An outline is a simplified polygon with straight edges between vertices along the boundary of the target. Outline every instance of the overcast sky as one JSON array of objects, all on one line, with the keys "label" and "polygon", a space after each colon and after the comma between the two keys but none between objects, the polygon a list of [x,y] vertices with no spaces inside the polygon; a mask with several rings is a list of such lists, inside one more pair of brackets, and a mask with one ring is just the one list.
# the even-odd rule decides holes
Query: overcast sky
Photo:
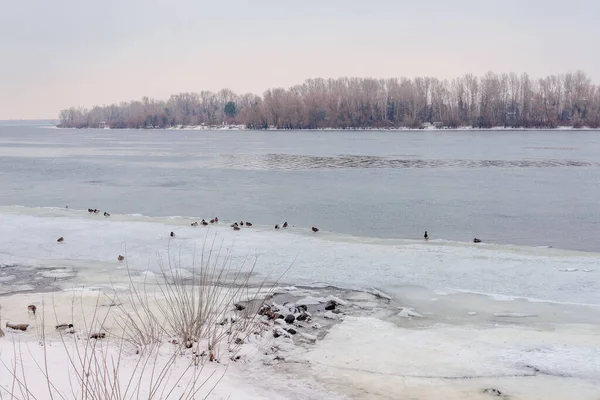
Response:
[{"label": "overcast sky", "polygon": [[321,0],[286,1],[282,0],[51,0],[0,0],[0,119],[21,118],[56,118],[60,109],[72,106],[89,106],[149,97],[166,98],[171,94],[186,91],[217,90],[226,87],[238,92],[261,93],[269,87],[288,87],[312,77],[368,76],[377,78],[431,76],[446,79],[469,72],[480,75],[490,70],[497,72],[526,72],[536,77],[582,69],[597,83],[600,78],[600,54],[597,41],[600,36],[600,1],[596,0]]}]

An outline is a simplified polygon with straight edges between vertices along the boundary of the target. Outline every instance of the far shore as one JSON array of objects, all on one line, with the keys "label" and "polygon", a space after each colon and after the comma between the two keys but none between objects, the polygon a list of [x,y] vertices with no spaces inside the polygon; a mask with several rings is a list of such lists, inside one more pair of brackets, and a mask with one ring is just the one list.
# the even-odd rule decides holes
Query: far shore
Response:
[{"label": "far shore", "polygon": [[263,129],[249,128],[244,125],[201,125],[185,126],[181,125],[169,127],[141,127],[135,128],[103,127],[62,127],[56,124],[55,128],[64,129],[82,129],[105,130],[178,130],[197,131],[204,130],[213,131],[217,130],[232,131],[409,131],[413,132],[422,131],[519,131],[598,131],[600,128],[562,126],[551,128],[538,127],[534,128],[518,127],[505,127],[501,126],[485,128],[467,126],[459,127],[443,127],[427,126],[419,128],[403,127],[359,127],[337,128],[310,128],[294,129],[278,128],[273,126]]}]

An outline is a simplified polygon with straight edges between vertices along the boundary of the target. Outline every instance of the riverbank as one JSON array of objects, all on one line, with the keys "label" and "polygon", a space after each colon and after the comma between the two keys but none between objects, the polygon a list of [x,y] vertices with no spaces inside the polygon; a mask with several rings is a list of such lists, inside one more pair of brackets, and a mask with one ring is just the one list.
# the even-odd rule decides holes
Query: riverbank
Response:
[{"label": "riverbank", "polygon": [[[128,304],[127,289],[109,290],[82,288],[50,293],[27,293],[0,297],[4,337],[0,338],[1,371],[0,391],[16,393],[16,398],[27,398],[26,393],[47,399],[49,391],[66,397],[84,390],[92,392],[117,386],[131,395],[117,398],[145,398],[151,390],[158,394],[153,398],[170,399],[194,391],[198,397],[212,399],[383,399],[398,398],[439,399],[484,399],[503,398],[529,400],[598,399],[600,379],[600,354],[597,345],[600,325],[565,319],[573,310],[558,304],[550,314],[543,310],[552,304],[529,303],[529,312],[496,312],[485,303],[462,302],[434,310],[415,298],[393,298],[381,292],[370,293],[331,288],[274,287],[259,298],[229,306],[222,326],[230,333],[216,346],[209,346],[210,339],[193,342],[189,348],[176,337],[165,337],[155,346],[140,346],[124,333],[123,311],[130,312],[140,304]],[[512,301],[495,301],[505,310],[516,309]],[[29,324],[25,332],[5,327],[6,321],[11,326]],[[56,331],[58,323],[72,323],[75,327]],[[253,323],[247,324],[254,311],[260,310]],[[27,308],[36,304],[36,316]],[[148,285],[149,298],[157,299]],[[148,302],[155,312],[159,303]],[[589,321],[599,320],[589,314]]]},{"label": "riverbank", "polygon": [[224,125],[197,125],[187,126],[181,125],[166,127],[112,128],[108,126],[94,127],[63,127],[59,125],[54,126],[55,128],[66,129],[122,130],[127,129],[150,130],[162,130],[217,131],[227,130],[242,131],[284,131],[288,130],[299,131],[425,131],[524,131],[597,131],[599,128],[565,126],[553,127],[538,127],[534,128],[518,127],[509,127],[499,126],[486,128],[482,127],[467,126],[455,127],[435,126],[430,124],[419,127],[362,127],[332,128],[320,128],[284,129],[273,126],[259,129],[255,128],[249,128],[245,125]]}]

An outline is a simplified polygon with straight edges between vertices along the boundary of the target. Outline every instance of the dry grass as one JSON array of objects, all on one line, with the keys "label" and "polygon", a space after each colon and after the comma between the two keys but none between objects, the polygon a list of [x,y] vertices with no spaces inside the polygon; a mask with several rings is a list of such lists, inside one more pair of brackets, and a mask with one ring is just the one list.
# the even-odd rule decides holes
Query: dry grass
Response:
[{"label": "dry grass", "polygon": [[[159,257],[160,272],[151,284],[146,278],[140,284],[128,267],[130,290],[125,294],[117,293],[109,298],[111,307],[103,309],[100,301],[108,295],[98,292],[93,313],[83,307],[83,300],[78,310],[74,297],[71,306],[72,321],[79,314],[82,321],[77,334],[61,333],[57,347],[48,339],[45,329],[46,307],[43,303],[36,318],[35,328],[36,340],[41,348],[41,356],[36,358],[30,349],[29,354],[35,366],[30,366],[24,356],[22,344],[13,337],[13,358],[9,365],[2,356],[0,362],[12,378],[11,388],[0,387],[0,399],[62,399],[101,400],[158,399],[195,399],[202,391],[203,397],[211,393],[225,374],[227,367],[211,368],[211,372],[203,373],[208,361],[220,362],[220,352],[226,351],[233,360],[237,349],[257,329],[258,321],[257,310],[263,296],[271,292],[275,284],[267,287],[267,277],[252,288],[249,282],[255,271],[256,261],[249,263],[247,257],[237,265],[233,262],[231,250],[224,250],[223,244],[217,247],[214,239],[208,248],[204,242],[198,261],[186,268],[172,256],[170,248],[166,262]],[[67,359],[69,371],[68,394],[58,389],[52,364],[58,351]],[[40,385],[30,386],[31,367],[44,381],[45,390],[40,394]],[[106,339],[90,339],[90,333],[107,332]],[[235,310],[235,305],[240,302],[249,306],[243,310]]]}]

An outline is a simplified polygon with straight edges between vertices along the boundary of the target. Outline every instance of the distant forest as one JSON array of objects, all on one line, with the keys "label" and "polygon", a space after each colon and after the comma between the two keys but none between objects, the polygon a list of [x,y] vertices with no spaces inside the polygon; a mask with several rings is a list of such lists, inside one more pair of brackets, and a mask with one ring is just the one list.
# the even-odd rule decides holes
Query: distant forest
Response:
[{"label": "distant forest", "polygon": [[92,128],[100,127],[121,128],[164,128],[184,126],[197,126],[242,125],[250,129],[279,129],[422,128],[430,124],[442,128],[470,127],[481,128],[501,127],[552,128],[562,126],[600,128],[600,85],[595,85],[585,73],[579,72],[553,75],[540,79],[532,79],[528,75],[488,73],[480,78],[470,74],[448,81],[429,77],[390,79],[355,78],[323,79],[310,79],[302,84],[285,89],[281,88],[269,89],[260,96],[253,94],[239,95],[227,89],[216,92],[184,93],[173,95],[166,101],[145,97],[138,101],[95,107],[91,109],[73,108],[62,110],[59,115],[61,127]]}]

